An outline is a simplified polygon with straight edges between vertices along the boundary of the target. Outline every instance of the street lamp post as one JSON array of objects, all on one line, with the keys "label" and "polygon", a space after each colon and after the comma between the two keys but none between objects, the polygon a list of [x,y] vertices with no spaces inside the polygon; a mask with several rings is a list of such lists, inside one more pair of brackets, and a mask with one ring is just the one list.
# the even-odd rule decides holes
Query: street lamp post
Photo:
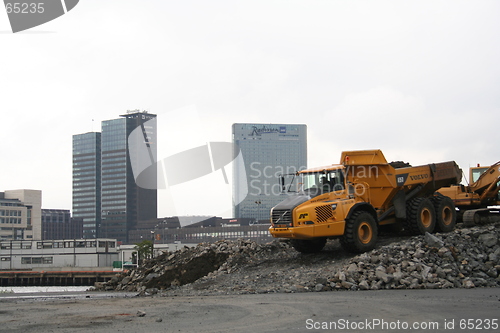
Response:
[{"label": "street lamp post", "polygon": [[258,212],[256,222],[256,224],[259,224],[260,214],[260,205],[262,204],[261,200],[258,200],[254,202],[256,203],[258,208]]},{"label": "street lamp post", "polygon": [[153,260],[154,256],[154,243],[155,237],[154,239],[155,232],[153,231],[151,231],[151,238],[152,242],[151,247],[151,257]]}]

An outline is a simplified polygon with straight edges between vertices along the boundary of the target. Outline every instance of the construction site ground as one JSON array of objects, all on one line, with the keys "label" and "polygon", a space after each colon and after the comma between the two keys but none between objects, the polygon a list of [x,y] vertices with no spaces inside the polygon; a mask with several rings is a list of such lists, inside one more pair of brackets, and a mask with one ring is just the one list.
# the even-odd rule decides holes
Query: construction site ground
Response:
[{"label": "construction site ground", "polygon": [[76,298],[58,297],[44,298],[40,296],[22,299],[4,299],[0,294],[0,332],[24,333],[41,332],[94,332],[98,333],[117,332],[127,333],[146,332],[214,332],[326,332],[330,331],[353,332],[469,332],[476,331],[497,332],[500,309],[500,288],[465,288],[436,290],[393,290],[255,294],[218,296],[122,297],[108,298],[94,292]]},{"label": "construction site ground", "polygon": [[328,331],[367,332],[408,331],[416,332],[433,331],[458,331],[469,332],[478,330],[495,332],[500,329],[500,223],[496,218],[483,225],[470,227],[459,225],[453,232],[413,236],[403,233],[381,232],[377,247],[372,251],[356,255],[345,252],[337,240],[330,240],[323,251],[313,254],[299,254],[287,242],[275,241],[264,245],[243,239],[203,243],[194,248],[186,248],[148,260],[139,269],[120,275],[82,295],[9,297],[9,294],[0,295],[0,332],[196,332],[321,332]]}]

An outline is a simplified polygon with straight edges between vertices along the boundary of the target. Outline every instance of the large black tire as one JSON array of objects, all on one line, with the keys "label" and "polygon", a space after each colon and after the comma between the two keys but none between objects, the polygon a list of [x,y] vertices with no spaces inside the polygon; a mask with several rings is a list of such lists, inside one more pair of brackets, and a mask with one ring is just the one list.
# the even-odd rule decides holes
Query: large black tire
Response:
[{"label": "large black tire", "polygon": [[433,197],[432,201],[435,209],[436,219],[436,223],[435,230],[441,232],[451,232],[455,228],[457,216],[454,203],[452,199],[446,196],[440,194]]},{"label": "large black tire", "polygon": [[321,251],[322,250],[326,243],[326,238],[317,238],[309,240],[295,239],[291,240],[291,244],[298,252],[305,253],[316,253]]},{"label": "large black tire", "polygon": [[374,218],[370,213],[363,211],[354,212],[351,217],[346,220],[344,235],[340,239],[342,247],[347,251],[353,253],[360,253],[372,250],[376,246],[378,231],[377,224]]},{"label": "large black tire", "polygon": [[432,203],[430,199],[422,197],[418,197],[413,199],[407,203],[407,211],[406,228],[411,234],[416,235],[421,235],[427,232],[431,233],[435,230],[436,221],[434,205]]}]

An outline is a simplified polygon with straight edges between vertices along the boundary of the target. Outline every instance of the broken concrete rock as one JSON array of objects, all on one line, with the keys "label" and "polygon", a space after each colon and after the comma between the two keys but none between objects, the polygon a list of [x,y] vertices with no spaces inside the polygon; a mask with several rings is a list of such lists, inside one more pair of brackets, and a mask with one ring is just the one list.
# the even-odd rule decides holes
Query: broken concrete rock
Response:
[{"label": "broken concrete rock", "polygon": [[444,242],[439,238],[434,235],[431,234],[427,232],[425,234],[425,242],[431,247],[435,247],[439,248],[443,246],[444,244]]},{"label": "broken concrete rock", "polygon": [[96,289],[137,291],[144,295],[178,295],[237,294],[279,292],[302,292],[340,290],[414,289],[500,287],[500,222],[491,225],[468,228],[459,226],[454,232],[420,236],[393,236],[388,242],[381,238],[383,244],[369,252],[354,256],[343,251],[338,241],[330,239],[322,252],[313,254],[300,254],[286,242],[276,241],[266,244],[258,244],[249,240],[226,240],[213,243],[202,243],[193,248],[186,248],[154,258],[136,270],[105,283],[96,284]]}]

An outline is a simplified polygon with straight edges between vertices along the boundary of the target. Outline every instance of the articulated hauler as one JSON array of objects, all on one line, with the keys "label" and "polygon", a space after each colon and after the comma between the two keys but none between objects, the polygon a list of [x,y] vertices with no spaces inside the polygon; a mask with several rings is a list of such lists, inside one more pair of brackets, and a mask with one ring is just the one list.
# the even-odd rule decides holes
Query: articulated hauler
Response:
[{"label": "articulated hauler", "polygon": [[[423,234],[437,230],[444,232],[453,230],[456,220],[455,206],[450,198],[435,192],[440,188],[460,183],[462,172],[454,161],[412,167],[402,162],[388,163],[381,150],[365,150],[363,151],[347,151],[342,153],[339,165],[308,169],[297,172],[296,176],[300,177],[299,188],[295,194],[289,196],[271,210],[271,225],[269,230],[274,238],[289,238],[294,248],[303,253],[321,252],[328,238],[339,238],[343,248],[350,252],[358,253],[372,250],[376,244],[379,225],[401,224],[413,234]],[[280,184],[285,188],[283,176]]]}]

